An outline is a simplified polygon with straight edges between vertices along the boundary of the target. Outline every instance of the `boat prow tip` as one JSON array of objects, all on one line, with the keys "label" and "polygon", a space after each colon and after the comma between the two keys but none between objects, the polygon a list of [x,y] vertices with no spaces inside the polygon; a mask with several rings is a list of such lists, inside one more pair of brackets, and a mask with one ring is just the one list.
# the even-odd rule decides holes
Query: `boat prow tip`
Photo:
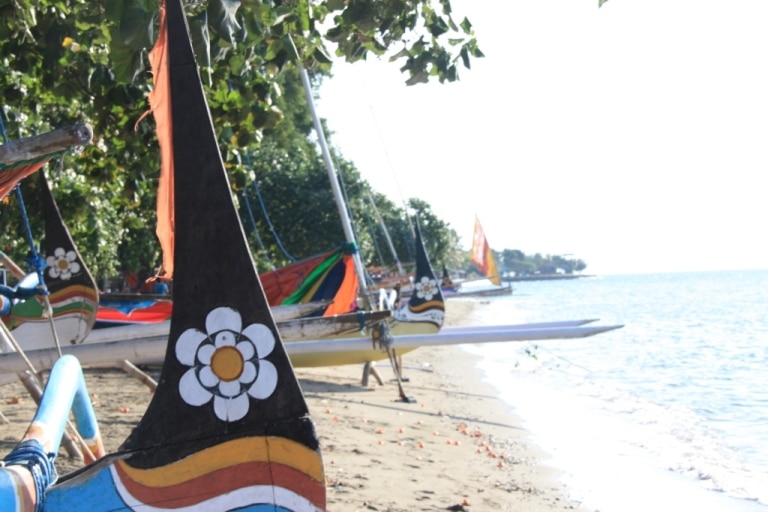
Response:
[{"label": "boat prow tip", "polygon": [[624,324],[620,324],[616,325],[598,326],[593,327],[594,331],[589,335],[592,335],[604,333],[620,329],[624,327]]}]

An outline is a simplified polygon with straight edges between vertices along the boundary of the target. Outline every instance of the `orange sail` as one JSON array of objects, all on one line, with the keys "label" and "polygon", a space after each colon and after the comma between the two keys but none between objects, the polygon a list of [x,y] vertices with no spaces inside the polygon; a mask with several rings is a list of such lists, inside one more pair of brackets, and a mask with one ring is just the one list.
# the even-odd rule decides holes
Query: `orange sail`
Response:
[{"label": "orange sail", "polygon": [[495,260],[478,218],[476,218],[474,230],[473,243],[470,258],[472,263],[477,267],[481,274],[489,279],[494,285],[501,286],[501,278],[498,272]]},{"label": "orange sail", "polygon": [[173,171],[174,162],[173,155],[173,128],[171,120],[170,88],[168,74],[168,61],[166,15],[164,5],[160,12],[160,28],[157,40],[149,55],[149,59],[152,67],[154,88],[149,95],[149,100],[152,112],[156,122],[156,131],[161,153],[161,165],[157,196],[157,223],[156,232],[162,249],[164,278],[173,279],[173,260],[175,220],[174,216]]}]

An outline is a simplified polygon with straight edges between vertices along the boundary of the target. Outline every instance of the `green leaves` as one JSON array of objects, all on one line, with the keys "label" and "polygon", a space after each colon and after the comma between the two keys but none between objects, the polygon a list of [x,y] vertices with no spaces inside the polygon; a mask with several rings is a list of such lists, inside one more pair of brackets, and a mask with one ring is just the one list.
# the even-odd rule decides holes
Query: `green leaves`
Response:
[{"label": "green leaves", "polygon": [[[456,24],[449,0],[296,0],[292,2],[265,2],[250,0],[196,0],[185,3],[196,56],[200,65],[222,152],[236,189],[249,189],[255,177],[271,188],[270,196],[280,214],[275,216],[295,252],[303,257],[342,242],[343,235],[323,163],[307,138],[313,126],[294,64],[299,58],[315,79],[329,74],[333,53],[351,62],[376,54],[399,64],[407,84],[458,80],[460,66],[469,68],[473,59],[483,57],[467,18]],[[153,228],[159,154],[147,100],[152,83],[147,56],[157,37],[160,0],[40,0],[0,5],[0,87],[3,120],[11,140],[81,121],[92,123],[95,139],[80,155],[70,155],[52,187],[74,237],[93,273],[100,278],[110,277],[120,269],[155,268],[159,254]],[[3,244],[20,247],[16,259],[24,260],[23,235],[5,214]],[[406,211],[380,205],[403,238],[409,231]],[[343,162],[343,173],[348,181],[357,185],[361,178],[351,162]],[[238,154],[263,159],[256,168],[234,163]],[[449,232],[435,222],[435,240],[449,241]],[[373,235],[361,233],[361,244],[373,254]],[[359,191],[349,191],[352,206],[362,203]],[[314,226],[301,219],[312,211]],[[277,246],[272,242],[272,255],[278,257]],[[362,223],[364,214],[358,212],[356,222]],[[438,255],[446,247],[435,246]]]},{"label": "green leaves", "polygon": [[[298,0],[292,4],[243,2],[239,0],[212,0],[187,7],[196,55],[202,68],[225,66],[235,54],[244,62],[263,73],[281,69],[288,63],[300,57],[308,69],[319,67],[326,70],[331,61],[325,42],[336,44],[336,54],[351,62],[366,58],[368,54],[383,56],[389,54],[391,61],[405,58],[406,62],[400,69],[408,75],[407,83],[421,83],[433,78],[443,81],[459,79],[456,64],[460,59],[463,66],[469,68],[471,59],[483,57],[477,46],[471,24],[465,17],[458,26],[451,17],[452,10],[449,0],[419,0],[406,4],[398,0],[354,0],[347,2],[336,0],[319,1],[315,6],[307,0]],[[157,3],[149,0],[127,0],[108,2],[102,1],[111,24],[110,54],[114,56],[116,80],[122,83],[132,83],[144,73],[145,55],[154,40]],[[294,54],[284,42],[284,37],[292,37],[299,54]],[[316,28],[322,24],[328,25],[329,17],[333,19],[330,28],[323,34]],[[244,51],[234,51],[240,46],[246,47]]]},{"label": "green leaves", "polygon": [[113,32],[113,42],[121,44],[131,49],[143,50],[150,47],[153,43],[153,23],[155,19],[155,10],[149,11],[138,1],[134,1],[128,2],[120,17],[117,30]]},{"label": "green leaves", "polygon": [[106,10],[108,17],[113,23],[108,24],[109,42],[109,54],[115,78],[120,83],[133,83],[145,70],[145,55],[154,42],[154,26],[156,21],[157,9],[149,9],[139,0],[110,1],[110,7]]},{"label": "green leaves", "polygon": [[[326,39],[337,45],[336,54],[349,62],[365,59],[369,53],[381,56],[388,55],[391,62],[406,60],[399,69],[408,76],[406,83],[410,85],[427,82],[432,78],[441,82],[458,80],[459,76],[457,62],[469,69],[472,58],[479,58],[483,55],[474,36],[471,23],[465,18],[458,26],[451,17],[452,10],[449,0],[440,0],[437,5],[431,0],[418,0],[404,10],[402,3],[393,0],[372,2],[368,0],[359,0],[350,2],[342,7],[336,3],[332,4],[339,13],[334,18],[335,25],[326,33]],[[326,2],[325,7],[330,8],[331,4]]]}]

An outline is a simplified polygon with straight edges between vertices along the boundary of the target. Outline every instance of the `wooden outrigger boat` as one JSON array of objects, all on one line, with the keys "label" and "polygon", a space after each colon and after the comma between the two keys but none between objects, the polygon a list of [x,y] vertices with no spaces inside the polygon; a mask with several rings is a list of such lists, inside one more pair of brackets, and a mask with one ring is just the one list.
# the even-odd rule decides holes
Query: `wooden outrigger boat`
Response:
[{"label": "wooden outrigger boat", "polygon": [[[259,275],[265,294],[277,321],[307,316],[333,316],[358,310],[356,293],[358,288],[355,273],[349,271],[352,248],[345,245],[337,250],[325,252],[306,259]],[[97,319],[97,328],[123,325],[161,322],[169,319],[172,311],[172,297],[167,295],[128,293],[102,294]]]},{"label": "wooden outrigger boat", "polygon": [[390,328],[393,335],[400,334],[426,334],[439,332],[444,322],[445,316],[445,307],[443,294],[429,260],[422,238],[418,222],[415,225],[415,234],[416,266],[413,290],[407,302],[393,312],[394,321]]},{"label": "wooden outrigger boat", "polygon": [[[17,288],[36,290],[42,293],[22,299],[14,300],[3,320],[21,346],[45,339],[46,345],[79,343],[87,336],[94,324],[98,301],[98,290],[94,280],[77,249],[63,221],[44,174],[40,170],[38,184],[40,191],[40,207],[35,209],[43,214],[45,228],[39,253],[32,258],[34,269],[32,273],[26,273],[4,254],[0,258],[4,265],[18,281]],[[21,180],[73,146],[81,146],[91,141],[92,133],[89,125],[79,124],[43,135],[9,143],[0,147],[0,174],[3,178],[3,197],[12,191]]]},{"label": "wooden outrigger boat", "polygon": [[[304,317],[275,321],[283,341],[295,341],[336,336],[349,333],[363,332],[390,318],[392,312],[387,311],[364,311],[327,317]],[[147,337],[160,338],[167,337],[170,330],[170,321],[100,329],[92,331],[83,344],[95,344],[126,339],[147,338]]]},{"label": "wooden outrigger boat", "polygon": [[452,283],[445,270],[443,280],[450,292],[445,295],[449,297],[483,297],[509,295],[513,293],[511,283],[503,283],[492,251],[478,218],[475,221],[472,247],[470,251],[470,260],[484,278],[475,281],[479,282],[486,281],[490,286],[480,288],[466,289],[465,285],[470,281],[464,281],[460,283]]},{"label": "wooden outrigger boat", "polygon": [[[99,294],[99,314],[97,314],[95,328],[101,328],[158,323],[170,320],[172,309],[172,301],[168,298],[151,296],[146,300],[133,294],[129,295],[111,294]],[[331,304],[332,300],[319,300],[312,302],[271,306],[271,311],[276,322],[283,322],[309,316],[326,309]],[[109,310],[107,314],[102,314],[105,309]]]},{"label": "wooden outrigger boat", "polygon": [[[169,333],[172,307],[170,301],[163,302],[146,314],[140,313],[135,317],[130,314],[114,315],[114,324],[126,328],[114,327],[108,332],[98,329],[92,330],[102,309],[96,283],[77,249],[61,216],[42,171],[39,175],[45,229],[40,260],[47,264],[42,272],[48,296],[27,298],[14,304],[3,319],[22,349],[30,351],[82,343],[96,343],[123,338],[144,337],[165,338]],[[270,307],[284,341],[306,340],[366,331],[391,316],[391,311],[364,311],[330,316],[301,318],[329,306],[330,300]],[[20,281],[19,285],[32,289],[37,287],[39,280],[38,272],[26,274],[8,258],[3,259]],[[130,326],[146,326],[137,330]],[[46,308],[49,301],[52,314]]]},{"label": "wooden outrigger boat", "polygon": [[[417,222],[414,235],[416,248],[415,291],[408,301],[393,309],[393,321],[381,325],[384,330],[381,335],[387,337],[393,334],[412,334],[437,333],[443,325],[445,316],[444,299],[423,244],[419,227]],[[299,61],[298,65],[307,101],[335,200],[341,220],[347,243],[353,247],[357,247],[355,235],[333,163],[333,159],[328,146],[323,127],[317,112],[307,72]],[[366,301],[374,302],[367,284],[366,273],[359,254],[354,252],[349,267],[357,274],[360,290],[359,295]]]},{"label": "wooden outrigger boat", "polygon": [[[77,510],[232,510],[309,511],[326,510],[325,479],[319,444],[306,404],[267,304],[237,215],[211,121],[180,0],[168,0],[161,14],[161,32],[151,57],[156,65],[155,85],[163,100],[154,106],[155,117],[170,109],[175,200],[175,229],[174,308],[159,386],[141,421],[116,453],[101,456],[98,430],[88,421],[77,422],[84,438],[90,436],[98,460],[56,482],[52,462],[70,405],[88,396],[82,385],[59,400],[44,401],[20,445],[7,456],[0,472],[0,509],[7,510],[66,511]],[[55,364],[52,374],[60,375],[76,365],[67,355]],[[56,394],[58,389],[50,379],[44,395]],[[209,286],[211,276],[218,285]]]},{"label": "wooden outrigger boat", "polygon": [[[385,321],[391,317],[391,311],[364,311],[328,317],[313,317],[297,318],[275,322],[284,342],[306,340],[367,332],[381,322]],[[166,321],[127,325],[97,329],[92,330],[81,344],[90,345],[122,340],[149,338],[164,340],[169,336],[171,320]],[[50,328],[47,336],[25,340],[21,345],[26,352],[31,352],[51,347]]]},{"label": "wooden outrigger boat", "polygon": [[[37,289],[41,273],[47,295],[29,297],[15,301],[3,320],[22,349],[30,351],[80,343],[85,341],[96,343],[134,335],[134,330],[127,328],[123,334],[91,332],[104,308],[94,279],[74,243],[57,206],[42,170],[39,174],[40,199],[45,231],[38,260],[46,266],[39,272],[26,273],[8,257],[0,254],[0,260],[19,282],[18,287]],[[390,316],[389,311],[373,311],[319,318],[298,319],[328,307],[330,300],[274,306],[271,311],[284,339],[297,340],[340,335],[369,328]],[[6,182],[14,185],[29,174],[29,161],[34,159],[37,164],[35,170],[58,154],[58,148],[74,144],[83,145],[91,139],[91,129],[86,125],[76,125],[44,135],[11,143],[11,148],[3,151],[4,158],[16,160],[1,170]],[[171,302],[153,300],[153,307],[127,313],[115,310],[106,325],[116,326],[120,325],[153,324],[138,335],[158,337],[169,335]],[[39,148],[38,152],[12,150],[21,146]],[[8,186],[3,188],[9,193],[14,187]],[[134,296],[129,298],[131,303],[139,299]],[[18,180],[11,180],[10,176],[19,176]],[[50,303],[51,313],[46,309]]]}]

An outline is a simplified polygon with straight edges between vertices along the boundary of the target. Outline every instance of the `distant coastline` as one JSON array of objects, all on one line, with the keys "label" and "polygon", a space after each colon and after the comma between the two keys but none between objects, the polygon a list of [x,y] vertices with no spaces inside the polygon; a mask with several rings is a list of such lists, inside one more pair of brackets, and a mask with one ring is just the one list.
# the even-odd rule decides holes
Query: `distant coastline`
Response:
[{"label": "distant coastline", "polygon": [[594,275],[578,274],[540,274],[536,275],[532,275],[508,277],[504,277],[501,279],[505,282],[537,281],[564,280],[584,278],[595,277]]}]

